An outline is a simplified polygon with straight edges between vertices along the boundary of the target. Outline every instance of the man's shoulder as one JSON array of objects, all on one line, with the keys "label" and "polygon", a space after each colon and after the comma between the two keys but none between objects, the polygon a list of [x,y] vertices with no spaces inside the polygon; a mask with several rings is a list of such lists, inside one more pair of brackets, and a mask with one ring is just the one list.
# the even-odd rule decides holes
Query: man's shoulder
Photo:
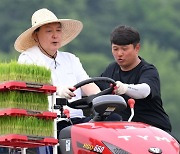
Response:
[{"label": "man's shoulder", "polygon": [[142,68],[147,69],[156,69],[156,66],[154,64],[150,63],[143,59],[141,59],[141,64]]},{"label": "man's shoulder", "polygon": [[35,46],[32,47],[22,52],[19,56],[18,60],[21,60],[26,59],[26,60],[30,59],[34,61],[38,60],[40,57],[41,57],[39,48]]},{"label": "man's shoulder", "polygon": [[118,64],[115,62],[111,62],[105,69],[101,76],[106,76],[111,77],[117,68]]},{"label": "man's shoulder", "polygon": [[112,69],[110,68],[114,68],[119,65],[114,61],[112,62],[106,67],[108,68]]},{"label": "man's shoulder", "polygon": [[73,58],[78,57],[72,53],[68,52],[60,51],[58,52],[58,56],[62,57],[66,57]]},{"label": "man's shoulder", "polygon": [[71,63],[71,64],[76,62],[79,61],[79,58],[75,55],[69,52],[58,51],[57,58],[56,56],[56,61],[61,63],[62,62]]},{"label": "man's shoulder", "polygon": [[[41,52],[40,53],[40,49],[36,46],[32,46],[34,47],[29,48],[20,54],[23,55],[28,55],[29,57],[38,57]],[[38,55],[38,56],[37,56],[37,55]]]}]

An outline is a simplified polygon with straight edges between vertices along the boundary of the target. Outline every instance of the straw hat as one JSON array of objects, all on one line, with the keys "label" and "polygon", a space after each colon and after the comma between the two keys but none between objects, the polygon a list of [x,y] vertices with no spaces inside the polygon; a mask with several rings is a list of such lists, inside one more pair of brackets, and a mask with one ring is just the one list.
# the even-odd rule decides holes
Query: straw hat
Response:
[{"label": "straw hat", "polygon": [[22,52],[29,48],[30,48],[35,45],[37,45],[37,43],[32,36],[33,32],[39,27],[46,24],[56,22],[60,22],[62,27],[62,38],[61,47],[65,45],[74,39],[81,31],[83,27],[83,25],[80,21],[71,19],[58,19],[55,15],[54,13],[45,8],[38,10],[32,15],[32,20],[31,18],[32,23],[32,27],[28,29],[19,36],[16,40],[14,44],[15,49],[20,52]]}]

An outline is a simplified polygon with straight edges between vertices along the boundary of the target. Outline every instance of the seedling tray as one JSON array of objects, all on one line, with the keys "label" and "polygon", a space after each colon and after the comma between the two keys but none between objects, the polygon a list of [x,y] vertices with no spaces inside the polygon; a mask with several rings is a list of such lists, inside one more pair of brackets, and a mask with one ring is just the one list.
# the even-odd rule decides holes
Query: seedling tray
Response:
[{"label": "seedling tray", "polygon": [[51,94],[55,92],[56,92],[56,87],[51,85],[44,85],[36,83],[25,82],[19,81],[8,81],[6,82],[0,83],[0,91],[11,90],[22,90],[29,91],[42,92],[46,93]]},{"label": "seedling tray", "polygon": [[48,111],[38,112],[40,111],[34,111],[22,109],[9,108],[11,109],[1,109],[0,112],[0,116],[33,116],[39,118],[49,119],[53,119],[57,118],[57,113],[52,112]]},{"label": "seedling tray", "polygon": [[42,137],[30,136],[15,134],[10,134],[6,135],[0,136],[0,145],[8,147],[17,148],[33,148],[43,146],[53,146],[57,144],[58,142],[58,140],[54,138],[48,137]]}]

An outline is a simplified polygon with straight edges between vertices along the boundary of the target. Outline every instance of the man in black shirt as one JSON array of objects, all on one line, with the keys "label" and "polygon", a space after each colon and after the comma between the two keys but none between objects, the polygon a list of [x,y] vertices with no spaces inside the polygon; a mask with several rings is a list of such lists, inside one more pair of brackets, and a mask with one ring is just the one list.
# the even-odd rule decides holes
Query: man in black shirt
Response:
[{"label": "man in black shirt", "polygon": [[[101,75],[103,77],[108,77],[114,79],[116,82],[116,89],[114,90],[114,94],[121,95],[127,102],[129,98],[134,98],[136,103],[135,106],[135,114],[132,121],[139,122],[143,122],[152,125],[170,133],[171,131],[171,126],[170,121],[168,116],[163,108],[163,105],[161,97],[160,86],[160,81],[158,72],[155,66],[147,62],[138,55],[140,48],[140,37],[138,32],[134,28],[126,26],[120,26],[116,28],[111,34],[110,38],[112,49],[112,53],[114,57],[115,61],[109,65]],[[120,113],[123,119],[123,120],[127,121],[130,116],[131,112],[129,106],[125,110]],[[103,85],[99,84],[99,86],[103,91],[108,85],[103,84]]]}]

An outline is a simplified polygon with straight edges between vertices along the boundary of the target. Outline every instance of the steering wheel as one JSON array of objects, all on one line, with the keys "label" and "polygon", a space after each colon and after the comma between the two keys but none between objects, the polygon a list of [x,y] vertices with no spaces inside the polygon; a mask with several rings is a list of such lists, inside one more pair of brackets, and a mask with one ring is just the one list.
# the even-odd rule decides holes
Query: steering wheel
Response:
[{"label": "steering wheel", "polygon": [[116,84],[114,80],[107,77],[93,77],[95,78],[91,78],[78,83],[79,84],[77,84],[73,86],[77,89],[87,84],[94,82],[103,82],[101,81],[105,82],[110,83],[109,86],[109,88],[107,88],[104,90],[96,94],[88,96],[72,102],[67,102],[67,105],[72,108],[79,109],[84,109],[91,108],[92,106],[92,101],[95,97],[108,94],[112,94],[114,87]]}]

